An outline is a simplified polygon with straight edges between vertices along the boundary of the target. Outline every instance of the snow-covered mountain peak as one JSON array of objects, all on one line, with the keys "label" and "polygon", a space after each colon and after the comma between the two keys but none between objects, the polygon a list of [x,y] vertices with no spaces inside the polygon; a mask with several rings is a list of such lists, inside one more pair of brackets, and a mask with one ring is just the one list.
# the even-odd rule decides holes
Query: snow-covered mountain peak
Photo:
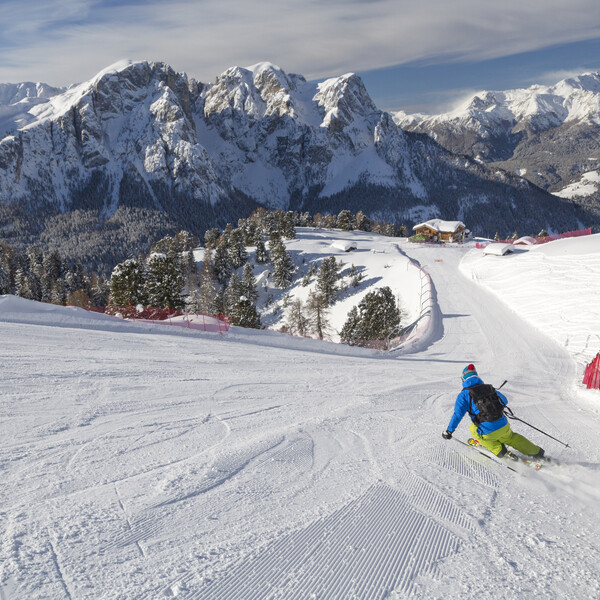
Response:
[{"label": "snow-covered mountain peak", "polygon": [[416,115],[409,115],[401,111],[394,114],[395,122],[407,129],[418,127],[433,127],[445,123],[452,123],[454,128],[462,126],[487,129],[494,126],[507,127],[507,122],[518,131],[525,129],[540,131],[566,123],[594,119],[600,115],[600,73],[592,72],[562,80],[551,87],[537,84],[529,87],[502,91],[481,91],[471,96],[455,109],[446,113],[428,116]]},{"label": "snow-covered mountain peak", "polygon": [[313,99],[324,111],[325,115],[323,121],[323,126],[330,126],[335,123],[335,130],[342,129],[359,117],[363,118],[379,112],[369,95],[361,78],[352,72],[339,77],[327,79],[316,86],[318,90]]}]

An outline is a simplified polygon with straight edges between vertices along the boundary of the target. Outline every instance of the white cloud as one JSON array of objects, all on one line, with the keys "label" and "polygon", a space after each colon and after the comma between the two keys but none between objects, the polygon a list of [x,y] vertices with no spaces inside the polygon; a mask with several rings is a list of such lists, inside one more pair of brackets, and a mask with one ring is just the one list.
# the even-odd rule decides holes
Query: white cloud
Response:
[{"label": "white cloud", "polygon": [[580,68],[556,70],[545,72],[540,75],[536,78],[536,82],[543,85],[552,86],[562,80],[579,76],[585,73],[588,73],[594,70],[589,68],[582,67]]},{"label": "white cloud", "polygon": [[507,0],[501,4],[471,0],[423,0],[419,2],[400,0],[177,0],[170,2],[103,3],[96,0],[64,0],[48,3],[28,1],[3,4],[3,14],[12,16],[0,25],[0,81],[42,80],[55,85],[64,85],[92,77],[97,71],[120,58],[161,60],[203,81],[209,81],[229,66],[251,64],[264,60],[274,62],[289,72],[297,72],[311,78],[384,67],[416,60],[480,60],[536,49],[549,45],[600,37],[600,4],[595,0],[573,0],[566,6],[563,0]]}]

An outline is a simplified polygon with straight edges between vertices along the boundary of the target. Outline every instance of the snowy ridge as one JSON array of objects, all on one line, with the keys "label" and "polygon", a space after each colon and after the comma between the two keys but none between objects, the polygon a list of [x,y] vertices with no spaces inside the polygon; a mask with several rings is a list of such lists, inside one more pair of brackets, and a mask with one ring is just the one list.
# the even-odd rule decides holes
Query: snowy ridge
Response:
[{"label": "snowy ridge", "polygon": [[[200,83],[162,63],[121,61],[101,71],[94,78],[56,93],[39,88],[29,104],[23,107],[15,88],[5,94],[10,104],[0,106],[0,203],[17,209],[20,202],[30,202],[53,213],[68,213],[74,210],[97,211],[105,219],[122,207],[166,212],[169,219],[180,227],[202,229],[224,219],[235,220],[247,207],[259,205],[281,209],[297,208],[318,212],[338,209],[338,194],[345,194],[349,210],[363,209],[376,219],[401,222],[413,218],[415,203],[429,214],[442,215],[446,210],[448,184],[453,191],[452,211],[457,201],[464,221],[475,204],[487,201],[486,187],[491,186],[502,201],[494,208],[501,213],[506,203],[540,202],[550,221],[573,217],[573,207],[529,185],[525,180],[450,154],[434,143],[402,132],[389,114],[377,109],[359,76],[350,73],[318,83],[308,82],[301,75],[289,74],[271,63],[229,68],[211,83]],[[509,219],[504,210],[499,220]]]},{"label": "snowy ridge", "polygon": [[534,85],[526,89],[518,89],[503,91],[482,91],[475,94],[453,110],[444,114],[429,116],[421,114],[410,115],[401,111],[395,114],[395,120],[402,127],[413,129],[415,125],[426,125],[432,128],[439,124],[453,122],[455,127],[478,128],[482,133],[497,128],[504,130],[507,126],[529,127],[535,130],[542,130],[572,121],[588,120],[595,121],[600,118],[600,73],[593,72],[563,80],[552,86]]},{"label": "snowy ridge", "polygon": [[395,113],[394,121],[406,131],[426,133],[451,152],[470,156],[482,164],[492,164],[522,177],[562,198],[577,198],[585,206],[595,207],[600,201],[600,194],[592,178],[600,158],[599,134],[600,120],[600,73],[592,72],[563,80],[552,86],[534,85],[528,88],[502,91],[482,91],[468,98],[453,110],[443,114],[434,115]]}]

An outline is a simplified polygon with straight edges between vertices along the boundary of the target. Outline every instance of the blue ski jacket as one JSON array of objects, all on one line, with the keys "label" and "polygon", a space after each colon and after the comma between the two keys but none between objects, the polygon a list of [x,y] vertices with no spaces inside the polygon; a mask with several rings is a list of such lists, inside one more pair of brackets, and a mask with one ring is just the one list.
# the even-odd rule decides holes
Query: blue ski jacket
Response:
[{"label": "blue ski jacket", "polygon": [[[448,428],[448,432],[454,432],[464,416],[468,411],[470,407],[470,397],[468,389],[473,386],[484,383],[479,377],[474,375],[463,381],[463,389],[458,395],[455,402],[454,412],[451,418]],[[479,424],[477,431],[481,436],[497,430],[505,426],[508,422],[507,416],[503,415],[500,419],[490,422],[486,421]],[[509,400],[501,393],[496,391],[503,405],[507,405]],[[480,413],[474,403],[472,407],[474,414]]]}]

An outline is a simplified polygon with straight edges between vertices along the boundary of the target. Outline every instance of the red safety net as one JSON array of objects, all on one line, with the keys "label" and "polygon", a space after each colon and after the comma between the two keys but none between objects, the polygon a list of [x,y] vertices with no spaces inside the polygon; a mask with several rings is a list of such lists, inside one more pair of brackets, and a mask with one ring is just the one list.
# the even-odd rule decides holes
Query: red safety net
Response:
[{"label": "red safety net", "polygon": [[[534,238],[537,245],[560,239],[567,238],[584,236],[593,234],[591,227],[580,230],[570,231],[552,235]],[[504,240],[499,240],[500,243],[513,243],[517,240],[513,239],[508,239]]]},{"label": "red safety net", "polygon": [[584,372],[583,383],[588,389],[600,389],[600,353],[598,353],[591,363],[588,364]]},{"label": "red safety net", "polygon": [[129,320],[151,322],[205,331],[222,333],[227,332],[231,324],[231,318],[226,315],[209,315],[201,313],[193,313],[185,311],[148,306],[123,306],[109,305],[107,306],[86,306],[85,309],[94,312],[107,314]]}]

